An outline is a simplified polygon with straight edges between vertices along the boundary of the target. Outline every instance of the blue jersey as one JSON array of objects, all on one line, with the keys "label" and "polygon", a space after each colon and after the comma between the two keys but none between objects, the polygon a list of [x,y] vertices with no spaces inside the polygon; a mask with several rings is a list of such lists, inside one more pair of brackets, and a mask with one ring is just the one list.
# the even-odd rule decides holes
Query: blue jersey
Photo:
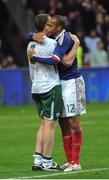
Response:
[{"label": "blue jersey", "polygon": [[[60,33],[56,39],[57,43],[57,45],[53,52],[52,57],[48,58],[42,58],[34,56],[33,59],[34,59],[40,62],[52,64],[56,64],[58,65],[58,69],[60,77],[60,79],[65,80],[67,80],[79,77],[81,76],[81,74],[77,67],[77,60],[75,57],[74,63],[73,61],[72,66],[68,67],[67,67],[59,62],[61,62],[61,60],[65,54],[68,54],[71,49],[73,45],[73,42],[69,34],[68,33],[63,31],[63,32]],[[32,39],[28,36],[29,38],[27,39],[31,40]]]},{"label": "blue jersey", "polygon": [[[60,63],[59,62],[58,67],[60,78],[60,79],[67,80],[74,78],[80,77],[81,75],[81,74],[77,67],[77,59],[76,57],[74,61],[72,65],[73,66],[67,67],[64,65]],[[61,35],[57,40],[58,43],[53,53],[54,54],[56,54],[59,58],[60,56],[60,60],[65,54],[68,54],[71,49],[73,45],[73,42],[71,38],[67,32],[64,32],[64,36],[63,41],[60,45],[59,43],[58,40],[59,42]]]}]

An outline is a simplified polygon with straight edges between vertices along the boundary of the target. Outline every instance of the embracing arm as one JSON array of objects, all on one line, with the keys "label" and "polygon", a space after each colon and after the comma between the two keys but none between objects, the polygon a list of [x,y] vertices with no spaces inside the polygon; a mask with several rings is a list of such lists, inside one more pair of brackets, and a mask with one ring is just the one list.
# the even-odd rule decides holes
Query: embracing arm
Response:
[{"label": "embracing arm", "polygon": [[55,60],[51,57],[47,58],[37,57],[36,53],[34,49],[35,48],[31,48],[27,50],[27,54],[28,58],[31,62],[35,62],[36,61],[42,63],[51,64],[49,65],[54,65],[58,64],[58,61]]},{"label": "embracing arm", "polygon": [[38,57],[34,54],[32,57],[32,60],[36,61],[35,60],[41,63],[45,63],[50,65],[54,65],[58,64],[58,62],[54,60],[54,59],[50,57],[51,58],[44,58]]},{"label": "embracing arm", "polygon": [[32,39],[34,33],[30,32],[32,33],[28,33],[26,36],[26,39],[28,42],[33,41],[33,37]]},{"label": "embracing arm", "polygon": [[71,37],[71,38],[74,42],[74,44],[72,48],[68,54],[66,56],[65,54],[62,60],[62,63],[66,66],[71,66],[76,56],[78,47],[79,47],[80,42],[77,36],[73,35],[74,34],[69,33]]},{"label": "embracing arm", "polygon": [[[71,39],[67,36],[64,37],[64,40],[61,46],[59,43],[58,43],[51,56],[52,57],[46,58],[39,57],[38,58],[37,53],[33,53],[32,57],[29,59],[33,59],[35,61],[42,62],[40,63],[45,63],[53,65],[55,64],[62,63],[66,66],[71,66],[76,55],[77,49],[79,45],[79,39],[74,35],[70,34],[71,37],[74,42],[74,44],[71,51],[70,51],[68,55],[65,55],[66,51],[68,50],[70,45]],[[62,57],[63,58],[63,62],[62,59]],[[63,57],[64,56],[64,59]]]},{"label": "embracing arm", "polygon": [[26,36],[26,38],[28,42],[33,41],[40,42],[38,43],[43,43],[43,36],[46,34],[42,32],[36,33],[30,32],[32,33],[28,33]]}]

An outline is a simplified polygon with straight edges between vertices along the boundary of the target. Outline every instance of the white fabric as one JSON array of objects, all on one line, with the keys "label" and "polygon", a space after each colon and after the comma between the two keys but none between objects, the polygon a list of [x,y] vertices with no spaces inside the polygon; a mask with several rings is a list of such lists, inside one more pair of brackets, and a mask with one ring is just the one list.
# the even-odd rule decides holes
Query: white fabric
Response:
[{"label": "white fabric", "polygon": [[64,30],[54,39],[59,41],[58,42],[61,46],[63,44],[64,38],[64,34],[65,30]]},{"label": "white fabric", "polygon": [[37,165],[41,165],[42,163],[42,156],[40,155],[34,155],[35,159],[34,160],[34,164]]},{"label": "white fabric", "polygon": [[63,43],[64,39],[64,35],[65,29],[55,38],[56,42],[58,39],[58,42],[61,46]]},{"label": "white fabric", "polygon": [[50,160],[46,159],[43,158],[42,161],[44,162],[42,164],[45,170],[46,170],[52,167],[53,161],[53,159],[48,159]]},{"label": "white fabric", "polygon": [[68,81],[61,80],[62,91],[63,107],[62,117],[70,117],[86,113],[86,105],[85,92],[85,88],[84,81],[82,77],[79,77],[79,78],[67,80]]},{"label": "white fabric", "polygon": [[87,47],[90,53],[91,53],[97,48],[97,44],[101,39],[98,37],[93,38],[89,36],[86,36],[84,39],[85,44]]},{"label": "white fabric", "polygon": [[[58,72],[56,66],[46,64],[37,62],[37,60],[35,64],[31,64],[30,60],[29,62],[29,66],[30,76],[32,83],[32,87],[31,92],[34,93],[44,93],[49,91],[55,86],[60,84],[60,80]],[[33,41],[29,43],[27,50],[31,48],[32,45],[36,45],[35,46],[36,55],[39,57],[50,57],[53,51],[56,46],[56,41],[45,36],[44,39],[44,43],[40,44],[41,43],[33,42]]]}]

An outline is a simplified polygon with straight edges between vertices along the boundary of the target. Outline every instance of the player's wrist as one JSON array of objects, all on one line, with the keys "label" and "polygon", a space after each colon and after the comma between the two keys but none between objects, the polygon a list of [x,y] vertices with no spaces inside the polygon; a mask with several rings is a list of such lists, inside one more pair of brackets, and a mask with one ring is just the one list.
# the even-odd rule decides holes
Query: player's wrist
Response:
[{"label": "player's wrist", "polygon": [[31,64],[35,64],[36,62],[36,60],[32,58],[30,58],[30,60]]},{"label": "player's wrist", "polygon": [[79,46],[80,45],[80,41],[78,40],[74,42],[74,45]]}]

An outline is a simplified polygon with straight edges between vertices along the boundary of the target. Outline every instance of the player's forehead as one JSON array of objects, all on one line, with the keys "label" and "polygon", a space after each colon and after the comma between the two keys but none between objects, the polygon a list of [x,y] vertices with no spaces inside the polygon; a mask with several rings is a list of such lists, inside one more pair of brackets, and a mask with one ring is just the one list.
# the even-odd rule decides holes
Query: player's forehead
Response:
[{"label": "player's forehead", "polygon": [[57,26],[57,23],[55,19],[51,17],[51,18],[48,19],[47,24],[47,25],[52,26]]}]

